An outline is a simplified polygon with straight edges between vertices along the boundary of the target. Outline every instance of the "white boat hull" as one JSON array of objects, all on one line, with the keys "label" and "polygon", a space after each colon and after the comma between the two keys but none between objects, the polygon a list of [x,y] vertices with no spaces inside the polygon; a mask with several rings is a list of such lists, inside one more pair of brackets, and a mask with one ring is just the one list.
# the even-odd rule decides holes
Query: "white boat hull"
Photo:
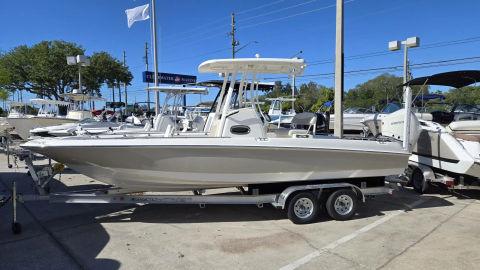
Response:
[{"label": "white boat hull", "polygon": [[23,140],[27,140],[30,136],[30,130],[41,127],[51,126],[58,125],[66,123],[73,123],[79,121],[72,119],[65,118],[47,117],[22,117],[18,118],[7,118],[7,122],[8,122],[10,126],[14,127],[15,131]]},{"label": "white boat hull", "polygon": [[465,175],[480,178],[480,142],[476,140],[472,141],[456,138],[455,134],[452,134],[439,124],[431,122],[425,121],[421,127],[420,135],[416,144],[413,149],[413,153],[409,160],[429,166],[435,169],[460,175]]},{"label": "white boat hull", "polygon": [[[343,127],[344,131],[361,132],[363,131],[365,126],[362,122],[363,121],[365,117],[371,116],[373,114],[343,114]],[[330,117],[329,129],[333,130],[335,121],[335,116],[333,113]]]},{"label": "white boat hull", "polygon": [[[176,138],[152,138],[96,139],[64,138],[60,140],[44,139],[31,141],[23,145],[23,147],[47,156],[70,167],[76,171],[103,182],[134,191],[172,191],[243,186],[251,184],[259,184],[317,180],[376,177],[402,173],[407,165],[409,154],[403,151],[397,142],[382,143],[371,141],[328,139],[308,139],[274,138],[263,140],[252,138],[208,138],[178,137]],[[305,140],[311,140],[309,144],[305,147]]]}]

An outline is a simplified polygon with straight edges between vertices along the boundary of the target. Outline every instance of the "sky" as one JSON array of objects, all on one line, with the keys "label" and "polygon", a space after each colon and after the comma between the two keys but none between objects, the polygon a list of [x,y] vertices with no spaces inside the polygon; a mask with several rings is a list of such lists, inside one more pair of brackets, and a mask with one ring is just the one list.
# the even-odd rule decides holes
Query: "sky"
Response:
[{"label": "sky", "polygon": [[[274,57],[289,58],[302,51],[298,56],[307,62],[306,77],[297,78],[297,84],[313,81],[326,86],[334,86],[333,76],[327,74],[334,72],[333,60],[335,49],[335,0],[156,0],[159,53],[159,70],[163,72],[197,75],[198,81],[219,78],[211,74],[198,74],[197,69],[200,63],[210,59],[231,57],[230,22],[230,12],[236,12],[237,36],[241,46],[248,45],[237,53],[237,57],[253,57],[258,53],[262,57]],[[350,89],[386,71],[350,72],[402,65],[402,52],[388,52],[388,42],[397,39],[402,40],[412,36],[420,37],[421,47],[409,50],[410,63],[415,66],[412,71],[414,78],[440,72],[462,69],[479,69],[480,59],[464,60],[462,64],[441,66],[437,65],[417,66],[422,63],[480,56],[480,22],[479,18],[480,0],[345,0],[345,90]],[[0,51],[6,52],[18,45],[31,45],[44,40],[63,40],[77,43],[86,49],[86,55],[101,51],[106,51],[121,60],[125,49],[127,64],[135,78],[128,90],[130,101],[146,101],[145,85],[142,81],[142,73],[145,69],[145,42],[151,47],[151,30],[150,21],[137,22],[129,30],[124,10],[151,2],[147,0],[43,0],[26,0],[20,1],[0,0]],[[191,97],[188,102],[192,105],[198,101],[198,97]],[[111,98],[110,91],[102,89],[105,98]],[[397,69],[389,72],[401,76],[403,70]],[[216,91],[212,91],[204,101],[212,98]],[[153,63],[150,50],[150,71]],[[266,76],[270,81],[277,76]],[[289,78],[280,78],[288,83]],[[450,64],[459,62],[444,62]]]}]

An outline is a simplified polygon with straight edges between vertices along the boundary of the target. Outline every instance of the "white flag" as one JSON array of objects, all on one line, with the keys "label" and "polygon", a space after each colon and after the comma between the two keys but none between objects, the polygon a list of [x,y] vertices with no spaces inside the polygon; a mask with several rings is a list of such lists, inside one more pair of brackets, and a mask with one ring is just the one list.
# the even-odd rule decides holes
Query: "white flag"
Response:
[{"label": "white flag", "polygon": [[134,8],[125,10],[125,12],[127,16],[127,21],[129,29],[136,21],[141,21],[149,19],[149,3],[145,5],[139,6]]}]

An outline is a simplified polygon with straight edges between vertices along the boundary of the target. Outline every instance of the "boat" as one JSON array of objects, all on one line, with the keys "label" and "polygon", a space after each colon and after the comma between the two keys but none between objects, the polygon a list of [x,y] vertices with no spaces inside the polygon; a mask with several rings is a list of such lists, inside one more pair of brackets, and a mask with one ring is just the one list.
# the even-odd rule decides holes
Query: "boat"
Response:
[{"label": "boat", "polygon": [[65,117],[67,123],[58,123],[54,125],[42,126],[39,125],[29,131],[30,135],[28,136],[38,136],[42,137],[55,136],[57,137],[62,136],[73,136],[79,133],[84,133],[97,134],[105,132],[109,130],[115,129],[122,125],[120,122],[108,120],[106,116],[108,111],[104,110],[96,116],[91,111],[84,108],[85,104],[96,101],[105,101],[105,99],[81,93],[75,89],[70,93],[66,93],[61,95],[67,102],[67,113]]},{"label": "boat", "polygon": [[268,98],[264,99],[271,102],[271,104],[268,112],[268,116],[270,119],[270,124],[275,125],[278,127],[284,126],[288,127],[290,125],[293,118],[296,114],[296,112],[292,109],[288,111],[283,111],[283,103],[288,102],[294,103],[296,99],[294,98],[282,97],[279,97],[275,98]]},{"label": "boat", "polygon": [[168,126],[170,126],[172,131],[178,131],[182,132],[203,130],[205,119],[200,112],[189,111],[187,106],[183,103],[186,99],[186,95],[204,95],[208,94],[208,90],[206,87],[187,85],[160,85],[158,86],[148,88],[148,91],[157,91],[165,94],[164,104],[161,109],[161,113],[156,116],[142,126],[139,125],[135,126],[127,124],[121,126],[116,129],[112,129],[104,133],[116,135],[137,134],[162,134],[166,131]]},{"label": "boat", "polygon": [[7,119],[8,117],[13,118],[23,117],[25,114],[27,103],[20,102],[14,101],[9,101],[8,103],[9,107],[9,111],[7,117],[0,117],[0,137],[1,135],[3,137],[7,135],[7,132],[13,131],[13,127],[8,123]]},{"label": "boat", "polygon": [[[297,117],[299,124],[309,124],[308,129],[292,129],[285,135],[267,131],[269,124],[256,102],[258,102],[257,76],[267,74],[301,75],[306,67],[304,59],[262,58],[238,58],[236,59],[218,59],[206,61],[198,66],[199,73],[225,74],[222,87],[202,132],[183,133],[171,132],[173,126],[168,126],[166,133],[147,136],[130,135],[120,136],[87,136],[56,138],[41,138],[26,142],[22,147],[51,158],[66,165],[80,173],[129,192],[144,191],[180,191],[242,186],[321,182],[326,183],[340,179],[347,181],[365,181],[365,179],[378,179],[382,182],[385,176],[402,173],[407,165],[410,152],[402,147],[402,142],[394,139],[345,139],[315,134],[315,114],[308,120]],[[238,77],[240,82],[235,88]]]},{"label": "boat", "polygon": [[30,130],[39,127],[51,126],[56,125],[67,123],[77,122],[79,119],[68,118],[59,114],[59,106],[67,106],[71,103],[64,101],[55,100],[37,99],[31,99],[29,103],[36,105],[40,105],[37,115],[28,115],[24,114],[8,115],[7,120],[8,124],[13,127],[21,139],[26,140],[30,137]]},{"label": "boat", "polygon": [[30,133],[32,137],[37,136],[43,137],[47,137],[51,136],[56,137],[73,136],[81,134],[102,134],[108,131],[112,131],[118,129],[126,123],[89,118],[86,118],[75,123],[67,123],[59,125],[43,127],[36,128],[31,130]]},{"label": "boat", "polygon": [[[370,109],[363,108],[357,107],[352,107],[344,110],[343,117],[343,128],[344,132],[349,133],[359,133],[364,131],[365,125],[363,122],[364,119],[372,116],[376,113]],[[333,130],[335,119],[335,115],[331,114],[329,117],[329,130]]]},{"label": "boat", "polygon": [[[382,131],[383,126],[382,121],[393,113],[400,111],[402,107],[402,105],[396,102],[390,102],[378,113],[370,114],[367,116],[365,116],[361,122],[364,125],[363,130],[365,137],[372,136],[376,137],[386,132]],[[415,111],[414,113],[417,119],[420,119],[429,121],[433,118],[432,114],[427,112]]]},{"label": "boat", "polygon": [[[420,180],[427,176],[433,180],[448,177],[454,179],[455,185],[462,181],[480,184],[479,180],[480,176],[480,120],[459,120],[462,119],[471,119],[471,117],[455,117],[465,113],[453,110],[449,112],[437,111],[431,111],[432,118],[431,121],[420,119],[420,133],[417,141],[412,150],[412,154],[410,157],[410,167],[413,168],[412,179],[413,185],[417,191],[425,192],[425,185],[421,184]],[[462,70],[436,74],[429,76],[417,78],[410,81],[405,84],[407,86],[427,86],[432,85],[459,88],[473,84],[480,81],[480,71],[474,70]],[[451,121],[444,121],[449,118]]]},{"label": "boat", "polygon": [[[412,149],[412,154],[409,159],[407,174],[415,190],[422,193],[427,190],[429,181],[445,184],[449,187],[460,185],[480,185],[480,120],[467,120],[472,118],[472,114],[457,110],[445,111],[430,111],[431,120],[419,119],[419,133],[418,138]],[[456,71],[440,73],[429,76],[416,78],[407,82],[404,86],[428,86],[432,85],[459,88],[473,84],[480,81],[480,71],[474,70],[461,70]],[[400,117],[402,112],[398,111],[383,118],[381,135],[385,136],[384,130],[393,128],[395,120],[390,118],[396,115]]]}]

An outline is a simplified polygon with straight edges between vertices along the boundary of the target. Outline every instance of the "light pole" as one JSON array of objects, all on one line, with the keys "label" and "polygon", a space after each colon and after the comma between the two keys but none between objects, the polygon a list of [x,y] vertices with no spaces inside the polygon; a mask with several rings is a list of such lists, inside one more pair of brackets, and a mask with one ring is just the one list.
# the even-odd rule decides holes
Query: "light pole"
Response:
[{"label": "light pole", "polygon": [[82,66],[85,67],[90,65],[90,60],[87,56],[83,55],[78,55],[76,56],[68,56],[66,57],[67,63],[67,65],[78,65],[79,69],[79,73],[78,84],[79,84],[78,91],[83,94],[82,85],[81,68]]},{"label": "light pole", "polygon": [[404,67],[403,82],[406,83],[408,78],[408,49],[411,48],[417,47],[420,45],[420,41],[419,37],[410,37],[403,41],[396,40],[388,42],[388,46],[390,51],[396,51],[402,49],[402,45],[403,45],[404,51],[404,56],[403,63]]},{"label": "light pole", "polygon": [[[292,81],[292,104],[291,113],[293,114],[295,112],[294,107],[294,103],[296,84],[296,79],[295,70],[293,70]],[[299,55],[303,53],[303,50],[301,50],[291,57],[292,58],[298,58],[298,54]]]},{"label": "light pole", "polygon": [[[417,37],[410,37],[403,41],[394,40],[396,41],[390,41],[388,45],[390,51],[396,51],[401,49],[402,45],[404,45],[404,60],[403,58],[404,70],[403,79],[404,85],[407,81],[408,75],[408,49],[411,48],[418,47],[420,44],[420,39]],[[411,97],[412,99],[411,89],[408,85],[403,87],[404,97],[403,96],[405,112],[404,125],[403,135],[404,133],[403,144],[403,148],[408,152],[410,147],[409,141],[410,137],[410,125],[411,103]]]}]

